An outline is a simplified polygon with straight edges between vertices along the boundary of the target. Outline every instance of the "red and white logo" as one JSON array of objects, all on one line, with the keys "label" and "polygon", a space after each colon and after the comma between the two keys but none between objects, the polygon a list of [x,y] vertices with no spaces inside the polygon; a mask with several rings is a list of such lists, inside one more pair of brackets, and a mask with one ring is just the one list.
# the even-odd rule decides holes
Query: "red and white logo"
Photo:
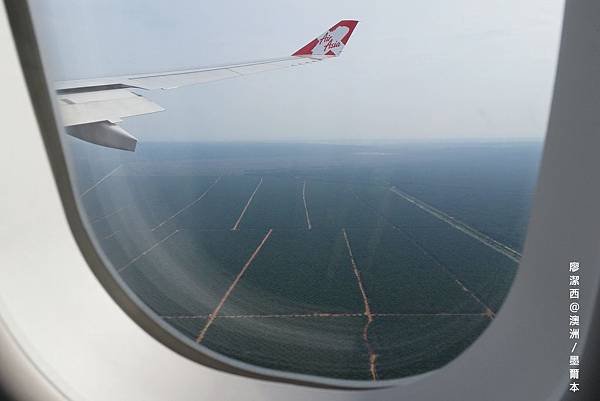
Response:
[{"label": "red and white logo", "polygon": [[293,54],[293,56],[308,56],[312,55],[319,56],[339,56],[343,50],[356,26],[359,21],[347,20],[343,20],[338,23],[321,35]]}]

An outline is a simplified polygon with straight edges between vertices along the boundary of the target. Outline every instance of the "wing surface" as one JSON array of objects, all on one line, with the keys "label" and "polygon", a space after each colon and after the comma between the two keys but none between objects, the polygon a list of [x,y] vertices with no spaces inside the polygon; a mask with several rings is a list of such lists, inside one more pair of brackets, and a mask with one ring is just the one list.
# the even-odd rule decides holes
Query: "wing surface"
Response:
[{"label": "wing surface", "polygon": [[148,90],[166,90],[185,86],[201,84],[265,72],[300,66],[317,62],[339,56],[347,43],[358,22],[349,20],[343,20],[290,56],[281,58],[261,60],[237,64],[149,74],[55,82],[62,121],[68,134],[89,142],[104,146],[131,151],[135,150],[138,139],[117,125],[123,118],[163,111],[162,107],[144,97],[142,93]]}]

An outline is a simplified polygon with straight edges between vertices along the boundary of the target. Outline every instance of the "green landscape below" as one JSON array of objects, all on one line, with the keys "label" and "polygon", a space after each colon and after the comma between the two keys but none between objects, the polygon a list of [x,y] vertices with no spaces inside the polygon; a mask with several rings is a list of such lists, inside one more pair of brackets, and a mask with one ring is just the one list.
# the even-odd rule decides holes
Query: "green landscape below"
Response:
[{"label": "green landscape below", "polygon": [[191,340],[221,354],[252,365],[281,371],[338,379],[376,381],[415,375],[437,369],[453,360],[476,340],[498,313],[514,279],[524,242],[541,149],[540,143],[472,143],[371,146],[304,144],[181,144],[161,143],[141,144],[135,154],[71,142],[76,185],[87,222],[104,256],[137,296],[166,323]]}]

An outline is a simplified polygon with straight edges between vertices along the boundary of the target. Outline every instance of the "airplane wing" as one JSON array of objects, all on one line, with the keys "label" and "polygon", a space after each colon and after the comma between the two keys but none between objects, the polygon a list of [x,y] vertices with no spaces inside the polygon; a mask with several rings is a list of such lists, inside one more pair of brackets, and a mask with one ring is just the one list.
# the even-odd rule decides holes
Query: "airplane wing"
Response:
[{"label": "airplane wing", "polygon": [[290,56],[281,58],[256,61],[230,65],[148,74],[57,82],[55,88],[63,123],[68,134],[78,138],[95,144],[118,149],[134,151],[138,140],[118,125],[123,118],[162,111],[162,107],[138,94],[146,90],[164,90],[233,78],[246,75],[292,67],[318,62],[330,58],[340,56],[358,22],[351,20],[343,20]]}]

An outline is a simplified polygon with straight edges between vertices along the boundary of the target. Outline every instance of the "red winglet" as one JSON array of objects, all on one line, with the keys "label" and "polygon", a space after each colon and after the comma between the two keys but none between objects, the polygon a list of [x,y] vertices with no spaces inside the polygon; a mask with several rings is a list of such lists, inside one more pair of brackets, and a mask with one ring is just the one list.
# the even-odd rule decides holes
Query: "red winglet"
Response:
[{"label": "red winglet", "polygon": [[339,56],[342,52],[349,39],[357,25],[359,21],[351,20],[342,20],[332,27],[327,31],[315,39],[293,54],[293,56]]}]

